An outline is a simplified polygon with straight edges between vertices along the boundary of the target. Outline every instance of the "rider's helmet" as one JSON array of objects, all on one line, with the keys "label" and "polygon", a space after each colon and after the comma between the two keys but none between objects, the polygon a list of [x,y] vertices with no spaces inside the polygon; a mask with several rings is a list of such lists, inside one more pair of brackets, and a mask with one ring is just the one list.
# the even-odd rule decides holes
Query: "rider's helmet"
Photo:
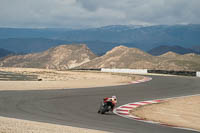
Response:
[{"label": "rider's helmet", "polygon": [[116,96],[112,96],[112,97],[116,102],[117,98]]}]

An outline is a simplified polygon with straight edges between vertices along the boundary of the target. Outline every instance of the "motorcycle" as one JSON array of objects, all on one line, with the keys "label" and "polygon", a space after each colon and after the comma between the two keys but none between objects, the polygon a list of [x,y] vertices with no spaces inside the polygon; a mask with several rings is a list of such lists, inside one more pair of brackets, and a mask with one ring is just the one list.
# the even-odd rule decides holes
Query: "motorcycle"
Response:
[{"label": "motorcycle", "polygon": [[112,111],[112,106],[113,106],[112,102],[107,101],[107,102],[102,101],[100,105],[100,107],[98,111],[99,114],[105,114],[107,112]]}]

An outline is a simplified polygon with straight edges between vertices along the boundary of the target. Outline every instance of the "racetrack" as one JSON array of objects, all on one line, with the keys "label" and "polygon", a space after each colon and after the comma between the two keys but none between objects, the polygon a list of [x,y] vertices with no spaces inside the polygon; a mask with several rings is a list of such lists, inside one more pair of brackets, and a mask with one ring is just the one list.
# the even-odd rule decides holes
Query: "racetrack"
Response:
[{"label": "racetrack", "polygon": [[99,104],[103,97],[115,95],[118,97],[118,105],[120,105],[132,102],[148,100],[155,99],[167,98],[171,97],[198,94],[200,93],[200,79],[191,77],[170,77],[152,76],[153,80],[144,83],[127,85],[112,87],[93,88],[87,89],[60,90],[26,91],[0,91],[0,116],[12,117],[22,119],[44,122],[75,126],[108,131],[117,132],[147,133],[191,133],[195,131],[189,131],[185,130],[177,129],[151,124],[136,121],[124,118],[118,116],[113,114],[101,115],[97,114],[97,110],[99,106]]}]

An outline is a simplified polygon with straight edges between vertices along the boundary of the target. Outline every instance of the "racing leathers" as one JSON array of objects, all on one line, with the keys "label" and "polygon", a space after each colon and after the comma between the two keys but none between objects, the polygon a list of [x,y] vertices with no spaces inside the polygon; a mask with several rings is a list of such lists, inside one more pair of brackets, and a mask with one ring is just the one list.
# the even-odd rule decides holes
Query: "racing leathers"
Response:
[{"label": "racing leathers", "polygon": [[108,98],[110,97],[107,97],[103,99],[104,101],[104,103],[110,103],[111,108],[112,112],[117,103],[117,99],[114,97]]}]

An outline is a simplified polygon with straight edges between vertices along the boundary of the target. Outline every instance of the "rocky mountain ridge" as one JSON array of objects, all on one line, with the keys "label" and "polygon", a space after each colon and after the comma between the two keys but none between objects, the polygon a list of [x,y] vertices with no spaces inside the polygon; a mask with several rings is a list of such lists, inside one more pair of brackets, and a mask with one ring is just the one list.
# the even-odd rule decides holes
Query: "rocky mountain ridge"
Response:
[{"label": "rocky mountain ridge", "polygon": [[141,69],[164,70],[173,70],[196,71],[200,71],[200,55],[193,53],[181,55],[173,52],[168,52],[162,55],[158,56],[154,56],[147,53],[139,49],[135,48],[129,48],[125,46],[118,46],[109,51],[105,54],[99,57],[98,57],[93,53],[90,50],[86,45],[62,45],[57,47],[51,48],[43,52],[31,54],[15,56],[11,56],[0,60],[0,67],[14,67],[43,68],[50,69],[65,70],[74,68],[77,69],[112,68],[120,68]]},{"label": "rocky mountain ridge", "polygon": [[96,55],[90,51],[90,49],[84,44],[80,45],[61,45],[57,47],[51,48],[43,52],[30,54],[22,55],[12,56],[5,58],[0,61],[0,66],[3,67],[18,67],[37,68],[42,68],[51,69],[64,70],[79,66],[80,65],[85,63],[97,57],[96,56]]},{"label": "rocky mountain ridge", "polygon": [[180,55],[173,52],[169,52],[164,54],[160,56],[153,56],[147,53],[136,48],[130,48],[123,46],[119,46],[112,49],[112,50],[108,52],[104,55],[100,57],[98,57],[92,60],[91,61],[80,66],[77,68],[123,68],[142,69],[163,70],[176,70],[193,71],[200,70],[200,56],[194,53],[190,54]]}]

